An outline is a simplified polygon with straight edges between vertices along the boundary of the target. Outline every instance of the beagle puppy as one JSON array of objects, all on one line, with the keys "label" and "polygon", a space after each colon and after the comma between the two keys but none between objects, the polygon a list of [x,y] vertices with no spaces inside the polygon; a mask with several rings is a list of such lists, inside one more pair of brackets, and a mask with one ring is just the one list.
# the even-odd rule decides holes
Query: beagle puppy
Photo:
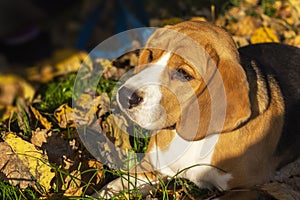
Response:
[{"label": "beagle puppy", "polygon": [[[153,131],[146,154],[141,163],[132,170],[134,179],[126,181],[134,182],[144,193],[152,186],[148,182],[156,183],[158,177],[171,177],[176,176],[188,179],[201,188],[208,188],[215,187],[221,190],[250,187],[270,181],[276,170],[280,167],[299,156],[300,112],[300,72],[300,52],[298,48],[275,43],[254,45],[237,49],[231,36],[225,30],[206,22],[198,22],[189,21],[155,31],[148,40],[146,46],[140,53],[139,62],[134,75],[127,80],[119,89],[117,95],[117,100],[121,109],[130,119],[146,129]],[[108,198],[126,189],[130,184],[125,183],[120,178],[110,182],[99,194]]]}]

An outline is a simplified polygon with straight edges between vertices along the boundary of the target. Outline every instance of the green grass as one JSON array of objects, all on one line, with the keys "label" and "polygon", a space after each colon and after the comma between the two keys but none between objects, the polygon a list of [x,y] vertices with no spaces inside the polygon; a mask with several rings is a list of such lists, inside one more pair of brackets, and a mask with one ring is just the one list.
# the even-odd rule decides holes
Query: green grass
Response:
[{"label": "green grass", "polygon": [[2,181],[0,181],[0,199],[5,200],[34,200],[39,198],[41,196],[32,188],[27,188],[23,190],[16,186],[13,186],[7,183],[5,183]]},{"label": "green grass", "polygon": [[43,112],[52,112],[61,105],[65,103],[67,103],[71,104],[73,92],[73,88],[76,76],[76,74],[69,74],[68,76],[64,76],[58,77],[54,80],[48,83],[41,85],[41,86],[37,92],[37,94],[41,96],[41,100],[37,103],[35,105],[36,108]]}]

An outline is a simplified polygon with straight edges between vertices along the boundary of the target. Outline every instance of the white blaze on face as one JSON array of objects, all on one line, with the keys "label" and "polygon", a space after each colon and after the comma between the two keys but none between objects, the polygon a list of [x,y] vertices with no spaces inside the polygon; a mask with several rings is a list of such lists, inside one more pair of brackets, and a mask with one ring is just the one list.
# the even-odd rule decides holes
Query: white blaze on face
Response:
[{"label": "white blaze on face", "polygon": [[172,53],[168,52],[161,56],[161,57],[157,62],[149,64],[150,66],[143,70],[126,81],[123,86],[128,88],[134,92],[142,95],[143,100],[138,106],[129,109],[123,108],[119,102],[119,98],[117,94],[117,99],[120,106],[123,111],[134,121],[142,127],[151,130],[159,129],[164,127],[167,116],[166,117],[165,109],[159,104],[162,98],[162,94],[160,89],[161,85],[162,76],[165,70],[169,70],[167,64]]}]

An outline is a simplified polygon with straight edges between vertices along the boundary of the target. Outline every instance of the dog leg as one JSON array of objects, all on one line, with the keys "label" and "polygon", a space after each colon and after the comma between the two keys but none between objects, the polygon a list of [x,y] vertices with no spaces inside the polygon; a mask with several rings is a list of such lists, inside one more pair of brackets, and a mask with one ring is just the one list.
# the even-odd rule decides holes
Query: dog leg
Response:
[{"label": "dog leg", "polygon": [[157,172],[152,171],[152,167],[151,164],[144,159],[140,164],[135,167],[127,174],[121,175],[123,176],[112,181],[102,188],[98,193],[93,195],[94,197],[99,198],[109,199],[117,195],[122,193],[127,194],[134,193],[135,191],[142,195],[142,196],[146,196],[149,192],[150,190],[154,189],[156,184],[158,183],[157,178]]},{"label": "dog leg", "polygon": [[127,195],[136,193],[140,195],[144,196],[148,195],[150,190],[154,189],[154,185],[158,183],[155,181],[148,180],[147,178],[138,176],[139,177],[131,177],[129,181],[128,182],[128,177],[117,178],[109,183],[103,188],[101,189],[99,193],[98,193],[93,196],[98,198],[100,197],[105,199],[109,199],[117,195],[123,195],[121,194]]}]

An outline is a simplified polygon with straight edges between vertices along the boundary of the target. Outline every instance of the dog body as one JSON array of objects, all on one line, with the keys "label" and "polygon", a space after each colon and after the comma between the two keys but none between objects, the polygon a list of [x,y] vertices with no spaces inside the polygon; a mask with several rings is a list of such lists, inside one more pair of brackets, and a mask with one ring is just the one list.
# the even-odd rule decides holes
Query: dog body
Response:
[{"label": "dog body", "polygon": [[[300,75],[299,71],[300,65],[295,60],[300,58],[299,49],[272,43],[270,48],[265,45],[258,45],[248,48],[243,48],[238,52],[229,34],[220,28],[204,22],[184,22],[177,25],[169,27],[165,30],[158,30],[150,37],[146,47],[141,53],[135,75],[127,80],[118,91],[117,99],[122,111],[142,127],[153,131],[145,158],[133,171],[138,174],[138,184],[141,190],[148,190],[149,180],[156,182],[156,175],[184,177],[190,180],[200,187],[216,187],[223,190],[241,187],[249,187],[269,181],[278,167],[300,155],[297,149],[299,142],[299,104],[300,96],[299,85]],[[124,190],[121,180],[117,179],[106,186],[100,195],[115,193]],[[280,56],[292,56],[292,52],[296,57],[290,59],[286,58],[282,63]],[[282,79],[278,76],[287,76]],[[286,82],[281,85],[281,80]],[[287,70],[288,74],[284,75]]]}]

